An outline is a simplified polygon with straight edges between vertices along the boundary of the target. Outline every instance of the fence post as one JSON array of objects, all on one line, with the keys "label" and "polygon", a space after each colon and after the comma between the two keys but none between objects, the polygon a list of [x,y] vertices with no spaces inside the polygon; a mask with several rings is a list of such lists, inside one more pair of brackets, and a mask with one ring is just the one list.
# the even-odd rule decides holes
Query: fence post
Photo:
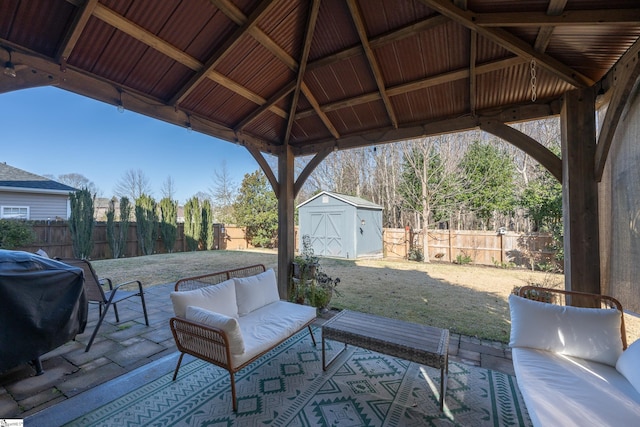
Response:
[{"label": "fence post", "polygon": [[405,250],[404,259],[408,259],[409,252],[409,248],[410,242],[409,244],[410,235],[409,237],[407,236],[409,232],[410,229],[409,226],[405,226]]},{"label": "fence post", "polygon": [[423,249],[422,247],[423,253],[423,262],[428,263],[430,262],[429,238],[429,234],[427,225],[425,224],[423,231]]}]

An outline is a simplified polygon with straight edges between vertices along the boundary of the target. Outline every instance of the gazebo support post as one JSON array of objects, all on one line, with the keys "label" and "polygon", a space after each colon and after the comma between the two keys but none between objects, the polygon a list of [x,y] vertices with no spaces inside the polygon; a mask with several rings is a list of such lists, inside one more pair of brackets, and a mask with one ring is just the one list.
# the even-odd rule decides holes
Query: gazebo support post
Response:
[{"label": "gazebo support post", "polygon": [[564,95],[561,113],[562,142],[563,200],[565,290],[600,293],[600,263],[599,240],[598,189],[595,174],[596,133],[595,120],[595,94],[594,87],[569,91]]},{"label": "gazebo support post", "polygon": [[285,144],[278,156],[278,256],[278,288],[281,298],[288,299],[289,283],[289,270],[294,256],[295,246],[294,200],[295,196],[294,191],[294,156],[289,144]]}]

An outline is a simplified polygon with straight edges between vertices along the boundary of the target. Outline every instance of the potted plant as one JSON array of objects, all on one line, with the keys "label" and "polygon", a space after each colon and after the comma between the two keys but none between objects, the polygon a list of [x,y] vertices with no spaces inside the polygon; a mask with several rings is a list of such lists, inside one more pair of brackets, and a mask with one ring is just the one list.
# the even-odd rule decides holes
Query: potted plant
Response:
[{"label": "potted plant", "polygon": [[315,307],[320,310],[326,310],[334,292],[337,294],[336,285],[341,282],[339,278],[334,279],[325,273],[320,271],[319,259],[314,253],[311,243],[311,239],[309,235],[302,235],[302,249],[301,254],[295,257],[292,264],[290,284],[290,300],[302,304],[307,304]]},{"label": "potted plant", "polygon": [[321,311],[327,311],[330,302],[334,294],[340,296],[336,286],[340,283],[340,278],[332,278],[323,272],[319,272],[316,277],[316,280],[314,281],[309,289],[309,293],[308,297],[310,305],[315,307]]},{"label": "potted plant", "polygon": [[301,254],[295,257],[293,263],[293,277],[305,281],[315,277],[319,263],[319,258],[315,255],[311,244],[311,240],[310,236],[306,234],[302,236],[302,250]]}]

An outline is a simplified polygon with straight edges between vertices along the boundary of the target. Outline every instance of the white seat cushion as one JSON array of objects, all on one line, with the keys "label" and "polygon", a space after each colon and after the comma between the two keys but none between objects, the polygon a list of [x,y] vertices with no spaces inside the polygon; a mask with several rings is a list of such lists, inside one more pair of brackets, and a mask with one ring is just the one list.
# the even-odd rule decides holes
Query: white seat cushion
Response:
[{"label": "white seat cushion", "polygon": [[316,318],[317,312],[314,307],[305,306],[283,301],[277,301],[254,311],[247,315],[239,317],[240,326],[245,344],[245,354],[232,356],[234,366],[239,366],[259,354],[270,349],[276,343],[284,340],[299,330],[306,324]]},{"label": "white seat cushion", "polygon": [[533,424],[537,426],[626,426],[637,425],[640,418],[640,395],[626,379],[611,366],[595,362],[545,351],[527,348],[513,348],[512,355],[517,381]]},{"label": "white seat cushion", "polygon": [[637,340],[626,349],[619,358],[616,364],[616,370],[622,374],[632,385],[640,393],[640,340]]},{"label": "white seat cushion", "polygon": [[585,308],[559,305],[535,301],[520,297],[512,294],[509,298],[511,321],[511,329],[510,346],[534,348],[586,359],[614,366],[622,352],[621,323],[621,312],[615,309]]},{"label": "white seat cushion", "polygon": [[229,343],[229,348],[232,355],[236,354],[239,355],[245,352],[245,346],[241,330],[238,321],[235,317],[231,317],[204,309],[199,307],[192,306],[188,306],[186,310],[186,319],[190,320],[220,329],[225,332]]},{"label": "white seat cushion", "polygon": [[232,278],[219,284],[188,291],[171,292],[170,296],[172,301],[174,312],[177,317],[185,318],[187,306],[193,306],[199,307],[231,317],[238,317],[235,286],[235,282]]},{"label": "white seat cushion", "polygon": [[243,316],[269,304],[280,300],[275,273],[272,268],[260,274],[243,278],[234,278],[236,288],[236,298],[238,305],[238,315]]}]

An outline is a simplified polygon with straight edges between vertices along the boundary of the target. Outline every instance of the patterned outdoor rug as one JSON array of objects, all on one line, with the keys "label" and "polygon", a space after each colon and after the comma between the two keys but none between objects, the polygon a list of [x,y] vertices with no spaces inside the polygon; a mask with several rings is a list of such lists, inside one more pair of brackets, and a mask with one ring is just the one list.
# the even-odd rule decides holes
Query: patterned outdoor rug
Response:
[{"label": "patterned outdoor rug", "polygon": [[[237,374],[238,414],[232,412],[229,376],[226,371],[199,360],[183,365],[176,381],[172,381],[172,372],[71,422],[71,426],[205,426],[209,427],[236,426],[325,426],[346,427],[369,426],[435,426],[450,425],[473,426],[530,426],[531,423],[514,377],[499,372],[450,362],[448,387],[445,399],[445,412],[438,410],[439,370],[350,346],[326,372],[322,371],[320,329],[315,329],[318,347],[313,347],[308,331],[299,333]],[[343,344],[327,341],[330,356],[342,348]]]}]

